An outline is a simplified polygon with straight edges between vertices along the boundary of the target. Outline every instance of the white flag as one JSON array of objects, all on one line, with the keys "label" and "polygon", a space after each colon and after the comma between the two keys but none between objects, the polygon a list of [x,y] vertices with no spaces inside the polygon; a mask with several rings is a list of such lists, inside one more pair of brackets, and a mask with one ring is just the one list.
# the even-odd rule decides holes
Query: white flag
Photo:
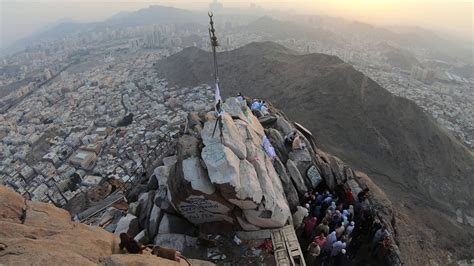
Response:
[{"label": "white flag", "polygon": [[218,83],[216,83],[215,94],[215,104],[217,104],[221,99],[220,91]]}]

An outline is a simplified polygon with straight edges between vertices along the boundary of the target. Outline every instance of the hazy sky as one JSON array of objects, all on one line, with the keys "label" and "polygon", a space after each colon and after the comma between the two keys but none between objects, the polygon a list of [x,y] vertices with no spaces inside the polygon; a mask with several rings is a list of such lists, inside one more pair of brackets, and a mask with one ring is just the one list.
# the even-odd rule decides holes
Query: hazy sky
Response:
[{"label": "hazy sky", "polygon": [[[311,13],[343,17],[347,19],[354,19],[378,25],[413,25],[447,32],[472,40],[473,33],[473,23],[474,1],[428,0],[296,0],[220,0],[224,7],[241,8],[249,7],[250,3],[254,3],[266,9],[291,10],[297,12]],[[211,0],[204,1],[200,0],[149,1],[145,0],[126,1],[120,0],[0,0],[0,28],[1,44],[9,43],[16,39],[26,36],[48,24],[63,18],[68,18],[81,21],[96,21],[105,19],[121,11],[131,11],[146,7],[153,4],[158,4],[191,9],[206,9]]]}]

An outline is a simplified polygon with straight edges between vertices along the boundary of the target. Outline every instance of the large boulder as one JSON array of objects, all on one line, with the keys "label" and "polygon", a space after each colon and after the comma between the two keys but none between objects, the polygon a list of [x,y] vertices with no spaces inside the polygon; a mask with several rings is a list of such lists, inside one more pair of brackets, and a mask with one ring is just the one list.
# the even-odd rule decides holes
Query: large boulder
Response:
[{"label": "large boulder", "polygon": [[210,196],[198,195],[190,195],[183,199],[178,201],[175,205],[179,212],[181,214],[188,220],[194,224],[200,224],[212,222],[221,222],[234,223],[234,219],[231,213],[233,206],[226,201],[221,197],[214,194]]},{"label": "large boulder", "polygon": [[260,186],[256,171],[255,170],[251,163],[246,160],[240,160],[239,175],[237,182],[241,182],[234,189],[236,198],[229,198],[228,201],[236,205],[242,209],[252,209],[256,208],[261,201],[262,197],[262,190]]},{"label": "large boulder", "polygon": [[269,137],[270,142],[275,149],[277,155],[280,159],[282,162],[286,162],[288,159],[288,152],[286,147],[285,146],[284,141],[284,137],[275,129],[271,128],[267,130],[268,134],[268,139]]},{"label": "large boulder", "polygon": [[[224,113],[221,117],[222,127],[222,140],[224,145],[232,150],[232,151],[237,157],[241,159],[245,159],[246,154],[246,148],[242,138],[236,125],[228,113]],[[205,122],[203,131],[201,135],[205,146],[209,146],[215,144],[221,144],[221,135],[219,123],[216,124],[215,120],[212,120]]]},{"label": "large boulder", "polygon": [[306,172],[306,176],[310,182],[312,188],[316,188],[320,183],[322,180],[321,174],[316,165],[313,164],[309,166]]},{"label": "large boulder", "polygon": [[137,210],[137,216],[139,220],[140,226],[143,228],[147,228],[151,212],[154,206],[155,191],[149,191],[149,192],[141,194],[138,201],[139,203]]},{"label": "large boulder", "polygon": [[251,158],[254,158],[251,162],[255,169],[263,192],[263,196],[261,204],[255,209],[243,210],[244,216],[248,222],[254,225],[265,228],[276,228],[285,225],[291,215],[289,207],[285,197],[283,187],[280,179],[267,155],[262,149],[249,144],[246,148],[250,149]]},{"label": "large boulder", "polygon": [[158,233],[161,234],[167,234],[174,233],[181,234],[192,235],[195,233],[195,229],[193,225],[191,224],[186,220],[177,216],[166,214],[164,214],[159,225],[159,228]]},{"label": "large boulder", "polygon": [[300,205],[298,193],[296,189],[291,180],[291,178],[288,174],[286,169],[283,163],[278,159],[274,160],[274,165],[275,169],[279,176],[282,183],[283,187],[290,209],[292,213],[296,211],[296,207]]},{"label": "large boulder", "polygon": [[264,134],[264,129],[259,121],[259,119],[253,115],[250,109],[246,104],[242,105],[238,102],[236,98],[230,98],[227,99],[223,105],[223,110],[231,115],[231,117],[236,118],[241,121],[247,124],[249,128],[256,132],[262,138]]},{"label": "large boulder", "polygon": [[147,235],[149,238],[153,238],[158,234],[158,230],[159,226],[164,214],[162,210],[156,205],[154,205],[150,214],[149,221],[147,224],[146,231]]},{"label": "large boulder", "polygon": [[336,183],[336,179],[329,163],[330,161],[329,155],[318,149],[316,152],[316,162],[321,172],[321,176],[322,176],[327,186],[331,189],[335,188]]},{"label": "large boulder", "polygon": [[240,168],[240,160],[232,151],[232,150],[220,143],[213,143],[204,147],[202,151],[202,157],[206,165],[209,175],[210,181],[216,186],[220,188],[221,193],[224,198],[235,198],[235,189],[231,189],[237,187],[237,191],[240,187],[240,178],[239,174]]},{"label": "large boulder", "polygon": [[[174,206],[179,212],[182,215],[191,222],[195,224],[200,224],[210,222],[217,222],[221,221],[231,223],[235,222],[230,213],[233,207],[230,203],[223,198],[217,190],[215,185],[211,181],[206,170],[202,166],[200,159],[199,141],[194,137],[185,135],[178,140],[178,161],[171,171],[172,178],[168,179],[168,186],[169,198]],[[230,154],[234,155],[230,149],[226,148]]]},{"label": "large boulder", "polygon": [[191,188],[196,191],[199,191],[205,194],[213,194],[216,190],[214,186],[211,182],[208,176],[206,171],[201,166],[199,158],[194,156],[185,159],[182,161],[183,179],[190,183]]},{"label": "large boulder", "polygon": [[133,237],[137,235],[140,231],[140,227],[138,219],[136,216],[129,214],[125,215],[127,216],[122,217],[119,221],[115,230],[114,234],[118,236],[122,233],[126,233]]},{"label": "large boulder", "polygon": [[194,248],[197,246],[197,238],[182,234],[178,234],[170,233],[168,234],[158,234],[155,239],[154,244],[156,245],[174,249],[179,251],[184,254],[185,254],[187,249]]},{"label": "large boulder", "polygon": [[307,192],[308,190],[305,184],[305,182],[301,174],[293,160],[289,159],[286,164],[286,166],[296,188],[300,196]]},{"label": "large boulder", "polygon": [[278,117],[276,121],[275,128],[284,136],[288,135],[291,132],[295,130],[295,129],[288,121],[281,117]]}]

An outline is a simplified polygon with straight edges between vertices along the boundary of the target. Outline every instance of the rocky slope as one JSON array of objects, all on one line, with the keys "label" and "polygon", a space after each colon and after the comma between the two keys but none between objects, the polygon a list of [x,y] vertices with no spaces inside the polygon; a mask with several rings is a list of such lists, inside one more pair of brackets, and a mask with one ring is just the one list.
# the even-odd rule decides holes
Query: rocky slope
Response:
[{"label": "rocky slope", "polygon": [[116,236],[100,228],[72,222],[70,214],[65,210],[57,208],[50,204],[27,201],[21,196],[4,186],[0,186],[0,265],[7,265],[129,265],[188,265],[184,260],[180,263],[169,260],[162,259],[152,255],[120,254],[118,246],[119,240]]},{"label": "rocky slope", "polygon": [[[256,259],[271,264],[275,263],[273,255],[259,252],[254,248],[270,237],[269,229],[280,229],[284,226],[292,224],[292,217],[305,193],[316,188],[320,191],[326,188],[337,191],[339,197],[344,197],[349,187],[355,195],[364,187],[369,187],[372,192],[370,207],[374,215],[386,223],[391,233],[392,243],[396,243],[397,238],[392,205],[382,190],[376,186],[366,174],[354,170],[338,158],[323,151],[316,144],[312,135],[305,128],[288,120],[286,116],[270,104],[270,114],[258,119],[245,104],[240,103],[234,98],[228,98],[223,105],[222,128],[218,126],[215,133],[216,118],[213,111],[206,113],[190,113],[181,133],[173,140],[167,140],[168,146],[160,152],[164,155],[151,176],[144,176],[127,191],[128,209],[120,202],[98,213],[97,217],[90,216],[89,221],[94,220],[112,234],[101,229],[71,222],[70,214],[49,204],[26,201],[19,195],[0,186],[0,233],[1,239],[0,262],[11,265],[36,263],[40,265],[47,264],[103,264],[107,265],[150,264],[174,264],[149,255],[119,254],[117,236],[125,232],[144,244],[152,244],[177,249],[187,257],[221,262],[247,264]],[[306,149],[294,150],[284,145],[284,135],[298,130]],[[398,246],[394,244],[383,262],[389,265],[400,265]],[[277,156],[272,158],[270,150],[272,144]],[[238,236],[246,241],[239,243],[234,240]],[[208,262],[190,260],[201,265]],[[214,258],[211,253],[219,255],[220,259]]]},{"label": "rocky slope", "polygon": [[[471,258],[474,254],[465,246],[472,246],[474,231],[466,224],[473,223],[474,209],[471,203],[474,180],[473,175],[474,155],[436,123],[411,101],[393,95],[337,57],[320,54],[300,55],[274,43],[254,43],[238,49],[218,54],[223,94],[233,94],[240,91],[249,96],[269,99],[292,119],[305,125],[317,138],[322,147],[372,176],[376,184],[381,187],[397,208],[401,233],[405,235],[401,239],[401,249],[406,248],[407,259],[419,264],[420,258],[411,253],[428,254],[434,261],[447,262],[450,256]],[[158,70],[173,84],[181,86],[191,86],[212,81],[211,54],[198,49],[190,48],[157,63]],[[457,210],[457,220],[463,224],[455,223]],[[428,242],[424,239],[438,239]]]},{"label": "rocky slope", "polygon": [[[350,188],[356,194],[366,185],[374,191],[371,204],[376,216],[387,223],[394,238],[396,238],[393,212],[391,203],[381,189],[376,186],[366,174],[355,171],[339,159],[321,150],[314,142],[312,135],[299,125],[287,120],[286,116],[274,107],[270,107],[271,114],[257,119],[246,105],[238,102],[235,98],[229,98],[223,103],[222,130],[216,124],[215,112],[201,113],[190,113],[181,133],[164,153],[172,156],[164,157],[151,176],[139,180],[128,196],[130,205],[127,215],[121,218],[113,229],[116,235],[125,232],[147,244],[163,245],[175,248],[187,256],[200,259],[209,259],[209,249],[202,243],[217,242],[217,254],[224,254],[225,258],[214,262],[236,264],[254,261],[256,256],[238,250],[251,250],[252,246],[218,241],[223,238],[238,236],[261,235],[271,229],[277,229],[292,223],[292,217],[305,193],[313,189],[339,189],[339,193]],[[295,130],[299,131],[307,149],[294,150],[284,145],[284,136]],[[398,265],[398,249],[395,245],[390,256],[386,256],[387,264]],[[271,159],[270,144],[274,147],[277,156]],[[245,240],[261,241],[251,237]]]}]

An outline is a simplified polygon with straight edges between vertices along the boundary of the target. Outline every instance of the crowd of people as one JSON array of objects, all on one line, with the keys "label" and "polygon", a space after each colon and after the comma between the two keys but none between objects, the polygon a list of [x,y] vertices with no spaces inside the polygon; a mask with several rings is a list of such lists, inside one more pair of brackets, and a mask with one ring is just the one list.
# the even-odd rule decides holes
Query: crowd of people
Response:
[{"label": "crowd of people", "polygon": [[[347,265],[356,260],[357,256],[360,252],[374,259],[383,259],[392,246],[390,234],[386,226],[374,214],[369,203],[369,189],[365,188],[354,197],[353,191],[342,184],[337,184],[333,191],[317,189],[307,192],[301,200],[301,204],[293,215],[293,223],[308,265]],[[236,98],[241,104],[249,106],[254,114],[258,117],[264,116],[269,114],[268,106],[266,102],[260,99],[248,100],[240,92]],[[294,151],[306,149],[304,139],[296,129],[285,136],[284,143],[286,148]],[[276,157],[274,149],[265,135],[263,141],[265,150],[272,160]]]},{"label": "crowd of people", "polygon": [[293,214],[293,221],[301,246],[305,253],[306,260],[308,265],[346,265],[355,260],[362,246],[366,247],[363,252],[375,259],[382,259],[391,247],[390,235],[386,227],[378,218],[374,216],[368,202],[369,192],[367,188],[358,193],[355,199],[351,190],[346,188],[342,185],[338,185],[333,194],[328,190],[318,191],[314,190],[305,194],[302,200],[302,205],[297,207],[297,211]]}]

